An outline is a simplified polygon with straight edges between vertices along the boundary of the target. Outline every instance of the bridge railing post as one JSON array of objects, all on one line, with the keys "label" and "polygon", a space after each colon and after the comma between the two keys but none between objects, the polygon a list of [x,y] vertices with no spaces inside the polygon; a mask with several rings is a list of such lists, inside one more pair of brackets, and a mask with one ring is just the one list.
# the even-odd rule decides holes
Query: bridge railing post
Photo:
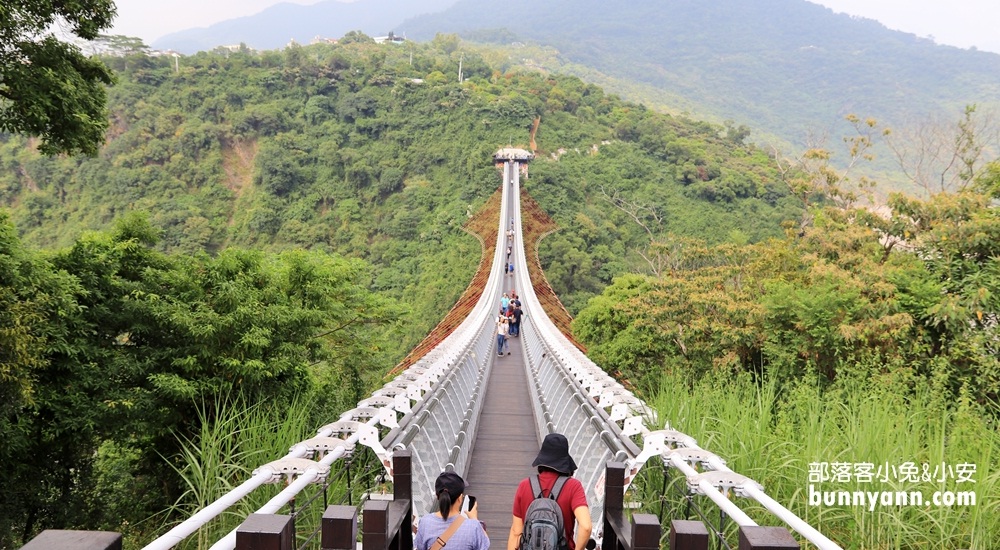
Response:
[{"label": "bridge railing post", "polygon": [[321,525],[321,550],[355,550],[357,546],[358,524],[358,514],[355,506],[343,505],[330,505],[324,512]]},{"label": "bridge railing post", "polygon": [[673,520],[671,524],[669,538],[669,550],[708,550],[709,546],[709,533],[707,528],[701,521],[689,520]]},{"label": "bridge railing post", "polygon": [[797,550],[801,547],[788,530],[784,527],[770,526],[748,526],[739,528],[739,535],[738,550]]},{"label": "bridge railing post", "polygon": [[288,515],[268,514],[252,514],[237,528],[235,550],[293,550],[295,546],[295,539],[294,518]]},{"label": "bridge railing post", "polygon": [[630,524],[631,528],[630,546],[631,550],[659,550],[662,530],[658,517],[654,514],[642,513],[637,513],[632,516]]},{"label": "bridge railing post", "polygon": [[625,476],[626,467],[624,463],[611,461],[606,464],[604,500],[604,548],[610,550],[658,550],[662,531],[658,518],[654,515],[638,513],[633,515],[631,519],[626,516],[624,508]]},{"label": "bridge railing post", "polygon": [[380,550],[384,549],[411,550],[413,538],[412,527],[412,483],[411,454],[409,450],[396,450],[393,455],[393,480],[394,492],[392,501],[368,500],[363,507],[362,534],[362,546],[367,550]]},{"label": "bridge railing post", "polygon": [[46,550],[56,548],[67,550],[122,550],[122,534],[114,532],[73,530],[44,530],[22,547],[22,550]]}]

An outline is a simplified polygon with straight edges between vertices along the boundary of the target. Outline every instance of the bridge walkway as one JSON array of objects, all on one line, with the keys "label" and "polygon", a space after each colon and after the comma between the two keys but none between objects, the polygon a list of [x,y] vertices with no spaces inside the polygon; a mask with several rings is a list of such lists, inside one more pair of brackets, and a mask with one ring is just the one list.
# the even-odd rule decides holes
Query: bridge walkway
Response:
[{"label": "bridge walkway", "polygon": [[538,451],[540,443],[536,431],[532,408],[532,396],[529,392],[524,356],[519,338],[508,338],[510,355],[498,357],[492,349],[494,361],[488,383],[479,423],[479,431],[474,445],[467,475],[468,493],[477,497],[479,504],[479,519],[486,524],[492,549],[505,549],[511,524],[514,492],[520,480],[534,472],[530,465]]}]

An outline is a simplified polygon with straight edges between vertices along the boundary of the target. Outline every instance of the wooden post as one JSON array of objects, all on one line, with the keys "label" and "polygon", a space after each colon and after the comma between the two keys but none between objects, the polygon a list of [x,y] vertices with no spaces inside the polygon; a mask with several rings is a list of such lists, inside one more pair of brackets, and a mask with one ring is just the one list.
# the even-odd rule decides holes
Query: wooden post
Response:
[{"label": "wooden post", "polygon": [[412,522],[412,488],[411,455],[410,450],[397,450],[393,456],[393,501],[368,500],[363,507],[362,545],[366,550],[399,549],[411,550],[413,541]]},{"label": "wooden post", "polygon": [[389,512],[389,502],[382,500],[369,500],[365,502],[363,509],[363,521],[362,546],[367,550],[384,550],[388,549],[390,540],[389,537],[390,528],[388,524]]},{"label": "wooden post", "polygon": [[407,449],[398,450],[393,453],[393,500],[412,500],[412,472],[411,465],[412,455],[411,451]]},{"label": "wooden post", "polygon": [[709,534],[706,526],[701,521],[687,520],[672,520],[669,538],[669,550],[708,550],[709,546]]},{"label": "wooden post", "polygon": [[631,550],[659,550],[662,530],[657,516],[652,514],[642,513],[637,513],[632,515],[631,526]]},{"label": "wooden post", "polygon": [[626,467],[624,463],[620,462],[609,461],[606,465],[605,488],[605,510],[609,510],[617,512],[621,512],[624,506],[625,474]]},{"label": "wooden post", "polygon": [[20,549],[25,550],[47,550],[57,548],[61,550],[122,550],[122,535],[114,532],[71,530],[44,530]]},{"label": "wooden post", "polygon": [[338,505],[330,505],[322,516],[321,550],[355,550],[357,545],[358,523],[357,511],[354,506]]},{"label": "wooden post", "polygon": [[236,537],[236,550],[293,550],[295,541],[294,520],[290,515],[252,514],[237,528]]},{"label": "wooden post", "polygon": [[393,452],[393,499],[397,510],[402,514],[399,519],[398,532],[395,538],[397,543],[395,547],[404,550],[412,550],[413,540],[412,491],[412,452],[406,448]]},{"label": "wooden post", "polygon": [[604,549],[609,550],[623,550],[631,540],[631,524],[627,520],[624,513],[625,472],[626,468],[625,463],[609,461],[606,463],[605,478],[605,501],[603,522],[604,528]]},{"label": "wooden post", "polygon": [[738,550],[787,550],[794,549],[798,550],[800,547],[798,543],[787,529],[782,527],[772,527],[750,526],[739,528],[739,539]]}]

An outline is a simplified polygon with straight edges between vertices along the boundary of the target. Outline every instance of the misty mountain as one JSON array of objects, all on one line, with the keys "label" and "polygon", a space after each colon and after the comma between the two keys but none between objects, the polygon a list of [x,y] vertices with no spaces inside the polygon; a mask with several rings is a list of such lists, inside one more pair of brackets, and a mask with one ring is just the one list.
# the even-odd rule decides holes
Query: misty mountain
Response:
[{"label": "misty mountain", "polygon": [[720,120],[729,119],[800,145],[822,136],[844,136],[844,115],[876,118],[881,124],[905,125],[937,115],[956,122],[965,105],[976,104],[985,111],[1000,106],[1000,54],[937,45],[929,39],[889,29],[875,20],[834,13],[831,9],[802,0],[635,0],[613,4],[597,0],[509,0],[499,12],[482,0],[463,0],[444,12],[416,17],[403,23],[410,39],[430,39],[437,33],[458,33],[465,38],[510,43],[511,37],[556,48],[567,62],[565,69],[588,80],[588,71],[573,70],[574,64],[663,93],[662,103]]},{"label": "misty mountain", "polygon": [[454,4],[456,0],[408,0],[402,3],[394,0],[363,0],[347,3],[336,0],[327,0],[310,6],[281,3],[266,9],[258,14],[224,21],[205,28],[194,28],[166,35],[151,44],[156,49],[170,49],[187,54],[210,50],[218,46],[243,43],[255,49],[271,49],[282,48],[292,40],[305,45],[316,37],[338,38],[355,29],[373,36],[387,35],[391,30],[401,35],[399,24],[405,19],[446,8]]}]

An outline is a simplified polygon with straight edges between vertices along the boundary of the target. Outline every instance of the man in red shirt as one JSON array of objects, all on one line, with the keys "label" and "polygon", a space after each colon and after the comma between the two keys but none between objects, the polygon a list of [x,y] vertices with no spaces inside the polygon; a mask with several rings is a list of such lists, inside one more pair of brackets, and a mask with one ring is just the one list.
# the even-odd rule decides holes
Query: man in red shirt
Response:
[{"label": "man in red shirt", "polygon": [[[557,503],[562,511],[565,534],[570,550],[586,548],[592,531],[592,524],[585,491],[579,480],[569,477],[558,496]],[[539,452],[532,465],[538,468],[543,497],[547,497],[560,476],[571,476],[578,467],[569,453],[567,438],[563,434],[551,433],[546,436]],[[524,518],[528,507],[537,495],[532,494],[530,479],[526,478],[520,482],[515,495],[513,506],[513,518],[507,546],[508,550],[517,550],[524,528]],[[576,527],[576,537],[573,536],[574,523]]]}]

